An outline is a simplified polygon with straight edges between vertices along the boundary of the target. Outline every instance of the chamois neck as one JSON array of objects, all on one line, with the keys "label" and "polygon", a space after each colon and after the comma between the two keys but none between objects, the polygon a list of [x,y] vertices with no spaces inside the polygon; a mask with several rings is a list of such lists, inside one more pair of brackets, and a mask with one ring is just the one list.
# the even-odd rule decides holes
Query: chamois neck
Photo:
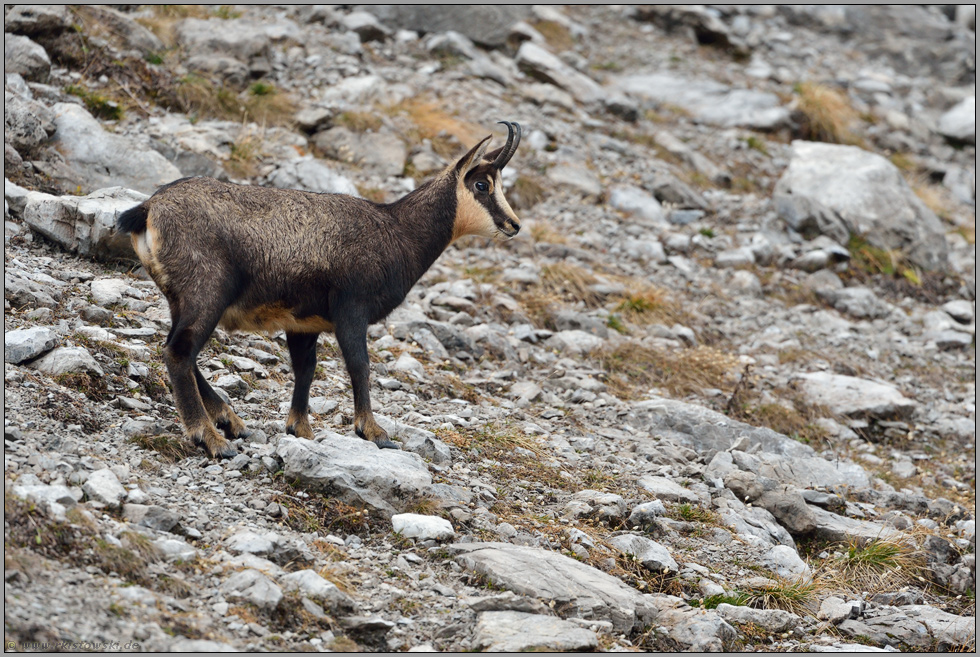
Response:
[{"label": "chamois neck", "polygon": [[399,228],[402,249],[406,258],[406,264],[411,271],[414,285],[449,245],[452,239],[456,210],[455,180],[447,176],[441,176],[423,184],[399,200],[384,207],[393,216]]}]

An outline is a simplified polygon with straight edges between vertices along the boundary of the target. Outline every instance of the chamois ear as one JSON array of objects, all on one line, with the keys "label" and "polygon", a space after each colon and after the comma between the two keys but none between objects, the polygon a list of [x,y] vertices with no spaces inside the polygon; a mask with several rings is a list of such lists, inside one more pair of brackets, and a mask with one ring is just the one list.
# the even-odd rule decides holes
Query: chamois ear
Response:
[{"label": "chamois ear", "polygon": [[454,172],[461,177],[465,175],[471,168],[480,164],[493,135],[489,135],[476,145],[457,162],[454,168]]},{"label": "chamois ear", "polygon": [[495,161],[498,156],[502,153],[505,147],[501,145],[501,147],[491,151],[485,153],[482,158],[484,162],[491,162]]}]

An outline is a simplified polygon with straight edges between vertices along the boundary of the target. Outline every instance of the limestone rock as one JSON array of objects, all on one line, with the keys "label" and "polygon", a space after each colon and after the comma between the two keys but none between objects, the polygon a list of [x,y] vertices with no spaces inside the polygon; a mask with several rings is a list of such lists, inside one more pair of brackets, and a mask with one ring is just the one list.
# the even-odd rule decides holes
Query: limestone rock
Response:
[{"label": "limestone rock", "polygon": [[21,329],[17,329],[4,333],[4,362],[18,364],[35,358],[53,349],[58,343],[58,334],[49,327],[37,326]]},{"label": "limestone rock", "polygon": [[235,573],[224,582],[220,588],[225,597],[230,600],[241,600],[255,605],[261,609],[268,611],[275,609],[283,596],[282,591],[274,582],[257,570],[248,569]]},{"label": "limestone rock", "polygon": [[822,372],[800,374],[799,388],[811,403],[826,406],[834,413],[851,417],[869,417],[883,420],[908,419],[917,407],[917,403],[904,397],[898,389],[888,384],[853,377]]},{"label": "limestone rock", "polygon": [[431,481],[427,468],[421,458],[414,454],[393,450],[379,450],[374,443],[357,438],[351,438],[330,432],[318,435],[318,442],[290,437],[281,438],[275,452],[283,462],[285,477],[299,479],[304,486],[331,494],[350,504],[365,505],[389,515],[393,515],[419,497],[423,496]]},{"label": "limestone rock", "polygon": [[645,537],[634,534],[622,534],[607,539],[607,543],[611,545],[621,553],[627,555],[632,555],[647,569],[653,572],[676,573],[679,569],[678,565],[665,547],[658,543]]},{"label": "limestone rock", "polygon": [[78,105],[66,103],[57,103],[52,108],[56,130],[52,138],[52,144],[64,157],[75,180],[86,192],[116,185],[150,194],[160,186],[180,178],[182,173],[160,154],[122,135],[106,132],[95,118],[86,110]]},{"label": "limestone rock", "polygon": [[392,515],[391,520],[394,532],[408,538],[415,538],[421,541],[430,540],[448,540],[456,536],[451,523],[446,519],[436,516],[429,516],[417,514],[407,513]]},{"label": "limestone rock", "polygon": [[481,651],[514,653],[535,651],[568,652],[590,651],[598,647],[598,638],[595,632],[581,627],[571,622],[548,616],[511,611],[488,611],[480,614],[476,627],[472,647]]},{"label": "limestone rock", "polygon": [[120,507],[122,500],[126,498],[127,492],[111,469],[106,468],[94,472],[89,475],[82,487],[88,498],[111,507]]},{"label": "limestone rock", "polygon": [[51,376],[59,376],[64,374],[81,373],[86,372],[100,376],[104,376],[103,370],[84,347],[58,347],[32,363],[34,368]]},{"label": "limestone rock", "polygon": [[51,67],[51,60],[44,48],[26,36],[10,34],[5,34],[4,41],[4,53],[5,73],[22,75],[27,80],[43,82],[47,80]]},{"label": "limestone rock", "polygon": [[772,193],[774,197],[786,195],[804,197],[836,212],[851,232],[865,237],[873,246],[907,252],[911,261],[927,270],[943,270],[947,265],[947,250],[942,223],[911,190],[898,169],[882,156],[851,146],[802,141],[793,141],[791,162]]},{"label": "limestone rock", "polygon": [[975,144],[976,105],[974,96],[970,96],[951,108],[940,117],[938,127],[938,132],[951,140],[958,142],[966,142]]},{"label": "limestone rock", "polygon": [[525,547],[502,543],[456,543],[447,547],[449,551],[463,567],[487,578],[496,585],[520,594],[556,602],[556,610],[560,616],[576,618],[591,618],[611,621],[616,631],[625,632],[640,628],[652,621],[656,614],[655,608],[646,596],[627,586],[618,579],[563,555],[538,548]]}]

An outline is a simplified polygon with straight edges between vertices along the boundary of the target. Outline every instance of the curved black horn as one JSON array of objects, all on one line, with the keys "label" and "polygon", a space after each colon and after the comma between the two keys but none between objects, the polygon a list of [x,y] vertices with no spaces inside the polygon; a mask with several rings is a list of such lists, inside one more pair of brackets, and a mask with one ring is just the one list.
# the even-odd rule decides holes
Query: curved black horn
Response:
[{"label": "curved black horn", "polygon": [[515,122],[498,121],[508,127],[508,139],[503,149],[493,163],[494,168],[501,170],[505,167],[515,153],[521,138],[521,128],[519,124]]}]

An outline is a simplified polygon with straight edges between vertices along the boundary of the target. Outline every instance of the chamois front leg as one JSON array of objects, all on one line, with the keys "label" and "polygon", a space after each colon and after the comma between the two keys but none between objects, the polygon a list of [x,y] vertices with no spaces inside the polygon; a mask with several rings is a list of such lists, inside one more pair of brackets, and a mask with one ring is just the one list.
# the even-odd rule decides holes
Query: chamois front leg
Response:
[{"label": "chamois front leg", "polygon": [[287,432],[302,438],[313,439],[313,433],[308,417],[309,392],[314,375],[316,363],[316,347],[319,333],[287,333],[286,335],[295,381],[291,405],[287,421]]},{"label": "chamois front leg", "polygon": [[164,359],[173,388],[177,409],[189,439],[198,444],[203,444],[212,457],[221,458],[231,458],[237,454],[236,448],[218,434],[205,408],[196,377],[196,356],[218,322],[216,318],[212,321],[193,321],[188,324],[182,324],[179,320],[173,322],[173,328],[164,349]]},{"label": "chamois front leg", "polygon": [[358,436],[372,441],[380,448],[400,449],[398,445],[390,440],[386,432],[377,423],[372,412],[369,392],[370,386],[369,374],[370,366],[366,342],[367,336],[367,322],[357,318],[355,313],[348,314],[341,311],[338,315],[347,318],[335,325],[335,333],[352,383],[355,409],[355,431]]},{"label": "chamois front leg", "polygon": [[212,421],[224,432],[226,437],[230,440],[242,438],[246,438],[250,433],[244,423],[224,400],[216,394],[195,364],[194,373],[197,385],[205,410]]}]

